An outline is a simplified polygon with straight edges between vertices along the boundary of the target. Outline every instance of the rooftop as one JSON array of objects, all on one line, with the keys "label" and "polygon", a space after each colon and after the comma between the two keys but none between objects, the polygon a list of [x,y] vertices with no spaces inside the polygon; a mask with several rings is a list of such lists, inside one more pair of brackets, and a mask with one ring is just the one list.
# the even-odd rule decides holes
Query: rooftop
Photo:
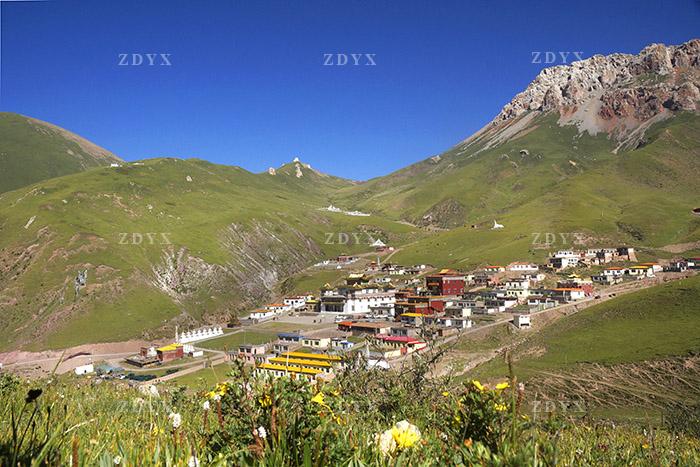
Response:
[{"label": "rooftop", "polygon": [[299,373],[315,375],[319,374],[323,371],[319,370],[310,368],[305,368],[297,366],[288,366],[276,364],[264,363],[257,366],[257,368],[296,373]]},{"label": "rooftop", "polygon": [[280,355],[283,357],[297,358],[304,359],[314,359],[328,361],[341,361],[342,359],[340,356],[317,353],[299,352],[287,352]]},{"label": "rooftop", "polygon": [[162,352],[173,351],[177,349],[178,348],[182,347],[182,344],[174,343],[168,345],[160,347],[157,350]]},{"label": "rooftop", "polygon": [[277,357],[269,359],[270,363],[284,365],[310,366],[313,366],[326,368],[331,367],[331,363],[325,361],[308,359],[295,358]]}]

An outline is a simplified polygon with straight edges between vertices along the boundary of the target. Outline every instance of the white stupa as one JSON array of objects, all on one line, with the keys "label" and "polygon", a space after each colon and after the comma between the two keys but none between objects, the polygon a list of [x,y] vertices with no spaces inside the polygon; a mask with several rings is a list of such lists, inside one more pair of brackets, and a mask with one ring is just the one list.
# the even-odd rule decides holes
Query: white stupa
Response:
[{"label": "white stupa", "polygon": [[378,239],[370,246],[377,248],[382,248],[386,246],[386,244],[379,239]]}]

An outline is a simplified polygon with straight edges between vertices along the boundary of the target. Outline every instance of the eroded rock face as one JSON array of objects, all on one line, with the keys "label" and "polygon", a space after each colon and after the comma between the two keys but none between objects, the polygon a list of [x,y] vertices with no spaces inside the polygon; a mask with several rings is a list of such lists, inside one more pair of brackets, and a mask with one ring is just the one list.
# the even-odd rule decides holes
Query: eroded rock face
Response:
[{"label": "eroded rock face", "polygon": [[[556,111],[562,115],[562,124],[576,124],[590,132],[605,131],[621,139],[640,124],[664,112],[693,111],[700,109],[700,40],[695,39],[678,46],[652,45],[645,48],[637,55],[623,54],[599,55],[567,65],[557,66],[542,70],[535,80],[522,92],[506,105],[490,125],[491,129],[499,129],[531,111],[543,112]],[[584,108],[589,115],[580,114]]]},{"label": "eroded rock face", "polygon": [[262,221],[254,221],[248,226],[232,224],[222,233],[220,240],[223,246],[230,254],[230,259],[225,265],[211,264],[193,255],[184,248],[164,250],[160,263],[153,265],[152,271],[152,280],[154,285],[179,303],[185,303],[202,292],[225,294],[237,297],[232,306],[244,308],[269,299],[274,288],[279,281],[302,269],[304,265],[309,264],[320,255],[320,248],[315,242],[293,227],[285,224],[281,225]]}]

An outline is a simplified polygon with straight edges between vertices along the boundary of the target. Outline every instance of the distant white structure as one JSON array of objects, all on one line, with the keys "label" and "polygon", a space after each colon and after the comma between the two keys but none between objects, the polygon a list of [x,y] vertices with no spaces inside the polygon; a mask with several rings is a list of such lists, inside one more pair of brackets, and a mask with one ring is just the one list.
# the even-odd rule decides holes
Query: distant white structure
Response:
[{"label": "distant white structure", "polygon": [[530,328],[531,323],[530,320],[530,315],[526,314],[518,314],[514,316],[514,322],[515,326],[521,329],[524,328]]},{"label": "distant white structure", "polygon": [[83,375],[94,373],[94,365],[92,363],[80,366],[79,366],[74,369],[75,374],[80,376]]},{"label": "distant white structure", "polygon": [[496,222],[498,221],[494,220],[494,224],[492,228],[492,230],[494,230],[503,229],[504,227],[505,226]]},{"label": "distant white structure", "polygon": [[203,356],[203,352],[204,351],[195,349],[195,347],[191,344],[184,344],[183,347],[183,353],[192,357],[201,357]]},{"label": "distant white structure", "polygon": [[391,368],[390,367],[389,363],[382,359],[382,360],[375,359],[371,359],[367,361],[367,369],[375,369],[388,370]]},{"label": "distant white structure", "polygon": [[300,161],[299,157],[295,157],[293,160],[294,163],[300,162]]},{"label": "distant white structure", "polygon": [[323,210],[331,212],[341,213],[352,216],[370,216],[370,214],[361,212],[359,211],[345,211],[341,209],[330,204],[328,207],[324,208],[320,208],[320,210]]},{"label": "distant white structure", "polygon": [[386,245],[381,239],[377,239],[371,246],[377,248],[382,248],[386,247]]},{"label": "distant white structure", "polygon": [[179,335],[176,329],[176,342],[182,344],[199,341],[202,340],[218,336],[223,335],[223,329],[219,326],[215,326],[207,328],[201,328],[196,330],[186,331]]},{"label": "distant white structure", "polygon": [[110,166],[112,168],[116,168],[121,167],[121,164],[117,163],[111,163]]}]

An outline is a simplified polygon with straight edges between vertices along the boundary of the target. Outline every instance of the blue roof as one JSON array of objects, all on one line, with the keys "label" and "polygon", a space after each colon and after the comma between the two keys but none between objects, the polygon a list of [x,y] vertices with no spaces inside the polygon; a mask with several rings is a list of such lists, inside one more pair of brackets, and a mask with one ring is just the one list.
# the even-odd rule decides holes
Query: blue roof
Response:
[{"label": "blue roof", "polygon": [[300,339],[304,337],[302,335],[298,333],[283,332],[277,334],[279,338],[295,338]]}]

